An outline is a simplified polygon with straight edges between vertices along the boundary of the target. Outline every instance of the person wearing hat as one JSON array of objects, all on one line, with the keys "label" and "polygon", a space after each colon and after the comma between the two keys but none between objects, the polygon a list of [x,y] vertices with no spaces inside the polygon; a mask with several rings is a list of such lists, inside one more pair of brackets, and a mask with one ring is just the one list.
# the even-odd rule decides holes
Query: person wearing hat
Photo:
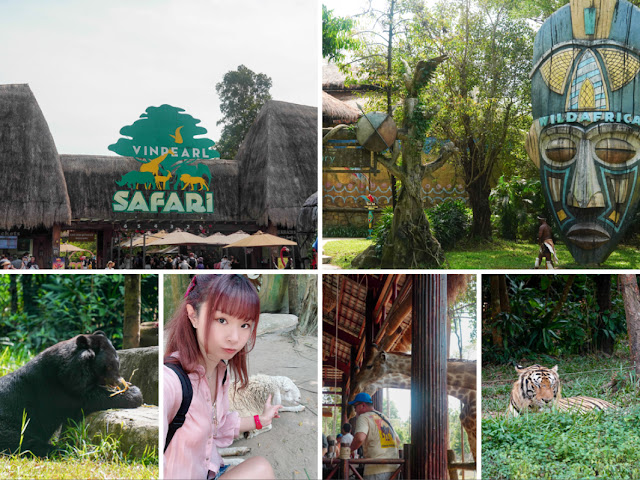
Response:
[{"label": "person wearing hat", "polygon": [[[361,392],[348,405],[353,405],[358,416],[353,440],[351,444],[351,450],[355,451],[362,445],[365,459],[392,459],[399,458],[398,450],[400,445],[400,440],[390,423],[383,414],[374,410],[372,400],[369,394]],[[378,465],[365,465],[363,479],[368,480],[389,480],[394,472],[398,468],[398,464]]]},{"label": "person wearing hat", "polygon": [[11,262],[6,258],[2,258],[0,261],[0,269],[13,269],[13,266]]},{"label": "person wearing hat", "polygon": [[559,263],[555,250],[551,228],[547,223],[545,218],[541,216],[537,216],[540,224],[538,235],[539,253],[535,263],[535,269],[539,268],[544,257],[545,259],[546,269],[552,269],[557,268],[557,264]]}]

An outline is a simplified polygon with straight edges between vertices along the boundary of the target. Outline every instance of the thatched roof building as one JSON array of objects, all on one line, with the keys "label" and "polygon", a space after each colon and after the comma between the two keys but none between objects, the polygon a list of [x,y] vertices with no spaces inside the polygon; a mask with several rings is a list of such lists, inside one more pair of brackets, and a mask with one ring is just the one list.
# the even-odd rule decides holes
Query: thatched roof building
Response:
[{"label": "thatched roof building", "polygon": [[260,225],[294,229],[300,208],[308,197],[317,190],[317,108],[272,100],[266,103],[260,111],[245,138],[236,157],[240,170],[240,219],[256,221]]},{"label": "thatched roof building", "polygon": [[44,116],[28,84],[19,85],[0,85],[0,168],[3,173],[3,180],[0,189],[0,200],[3,207],[0,211],[0,230],[52,228],[56,224],[68,224],[71,220],[71,209],[65,180],[55,144]]},{"label": "thatched roof building", "polygon": [[339,100],[323,91],[322,94],[322,116],[323,128],[328,128],[340,124],[352,124],[357,122],[361,114],[359,110]]},{"label": "thatched roof building", "polygon": [[[60,157],[69,189],[69,196],[72,207],[72,216],[74,221],[105,222],[126,221],[136,217],[150,220],[167,221],[167,214],[154,213],[115,213],[112,208],[112,199],[116,186],[115,182],[128,172],[140,169],[140,163],[132,158],[113,156],[71,155],[61,155]],[[200,162],[209,166],[212,175],[211,190],[214,194],[215,209],[213,214],[180,214],[180,220],[204,220],[214,222],[227,222],[236,220],[238,216],[239,195],[238,184],[238,167],[236,161],[217,159],[213,160],[200,160]]]}]

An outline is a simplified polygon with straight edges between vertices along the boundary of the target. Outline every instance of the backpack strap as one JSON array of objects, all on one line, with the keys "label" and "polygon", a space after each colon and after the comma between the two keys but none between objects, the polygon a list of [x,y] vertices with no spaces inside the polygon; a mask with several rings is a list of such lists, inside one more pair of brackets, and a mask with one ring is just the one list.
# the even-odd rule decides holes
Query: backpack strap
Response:
[{"label": "backpack strap", "polygon": [[164,362],[164,365],[174,371],[180,380],[182,389],[182,401],[178,410],[178,411],[168,427],[164,450],[165,452],[175,433],[179,428],[183,426],[193,395],[193,390],[191,382],[188,376],[180,364]]}]

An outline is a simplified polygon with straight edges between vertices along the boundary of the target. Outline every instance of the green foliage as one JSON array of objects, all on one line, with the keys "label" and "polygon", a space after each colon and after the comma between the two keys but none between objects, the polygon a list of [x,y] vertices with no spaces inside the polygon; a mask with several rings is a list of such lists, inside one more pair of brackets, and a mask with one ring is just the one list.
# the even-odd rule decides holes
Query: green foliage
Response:
[{"label": "green foliage", "polygon": [[328,238],[332,237],[335,238],[366,238],[368,235],[368,226],[343,225],[325,226],[323,224],[323,237]]},{"label": "green foliage", "polygon": [[[73,335],[101,330],[110,338],[116,348],[122,348],[122,323],[124,308],[124,275],[30,275],[32,281],[36,281],[37,287],[34,297],[24,298],[25,308],[13,313],[8,307],[10,302],[8,286],[10,280],[7,275],[0,277],[0,337],[5,337],[21,351],[27,349],[38,352],[58,342],[72,337]],[[157,303],[157,275],[143,275],[141,288],[142,298],[141,321],[157,321],[158,310]],[[26,276],[19,276],[17,296],[23,297],[22,285]]]},{"label": "green foliage", "polygon": [[323,245],[323,254],[332,257],[331,263],[345,269],[352,268],[351,263],[356,256],[367,248],[372,244],[372,240],[360,239],[348,239],[346,240],[332,241],[328,242]]},{"label": "green foliage", "polygon": [[383,248],[387,240],[388,235],[391,230],[393,219],[393,207],[387,206],[382,209],[382,212],[372,232],[372,239],[375,246],[374,248],[377,257],[381,257]]},{"label": "green foliage", "polygon": [[[611,291],[612,307],[611,312],[603,312],[604,326],[599,325],[599,311],[595,295],[596,291],[594,280],[591,276],[581,275],[576,276],[566,301],[559,312],[554,312],[568,279],[568,275],[519,275],[506,277],[511,311],[501,313],[493,319],[485,318],[483,322],[483,361],[487,362],[502,363],[520,359],[533,353],[552,355],[573,354],[595,351],[599,336],[603,335],[614,339],[626,331],[624,307],[621,297],[613,286]],[[488,282],[483,282],[483,299],[487,303],[490,293]],[[495,333],[504,340],[501,346],[492,345],[493,337]]]},{"label": "green foliage", "polygon": [[236,71],[227,72],[224,76],[222,81],[216,84],[216,91],[221,102],[220,108],[223,118],[216,123],[218,125],[222,124],[223,128],[217,148],[223,158],[234,159],[245,136],[263,105],[272,98],[269,92],[272,85],[272,79],[263,73],[257,74],[245,66],[241,64]]},{"label": "green foliage", "polygon": [[471,221],[471,212],[462,199],[455,200],[446,200],[426,211],[429,222],[434,235],[440,243],[443,248],[447,249],[455,246],[456,242],[466,237],[468,233]]},{"label": "green foliage", "polygon": [[522,240],[536,242],[539,223],[537,219],[538,215],[546,216],[549,224],[553,226],[553,216],[547,214],[540,179],[529,180],[516,176],[507,181],[502,175],[498,180],[496,187],[492,190],[490,198],[493,218],[494,222],[498,224],[501,237],[508,240]]},{"label": "green foliage", "polygon": [[330,61],[342,61],[346,56],[341,52],[344,50],[353,50],[359,46],[359,42],[353,35],[354,22],[352,19],[339,17],[333,15],[333,10],[329,10],[325,5],[322,5],[322,56]]},{"label": "green foliage", "polygon": [[636,407],[623,415],[616,412],[605,412],[586,415],[571,413],[548,415],[530,415],[515,419],[484,419],[483,424],[483,476],[494,479],[521,479],[542,478],[565,479],[588,478],[617,479],[632,479],[640,477],[640,435],[637,426],[640,421],[640,408]]},{"label": "green foliage", "polygon": [[121,463],[140,463],[144,465],[158,465],[158,455],[156,449],[146,449],[142,459],[136,459],[129,456],[126,452],[122,452],[120,446],[120,439],[112,434],[104,436],[100,435],[93,437],[89,435],[88,426],[84,417],[78,422],[69,419],[67,426],[63,430],[59,438],[54,441],[54,446],[59,447],[53,457],[58,459],[69,458],[86,458],[97,461]]}]

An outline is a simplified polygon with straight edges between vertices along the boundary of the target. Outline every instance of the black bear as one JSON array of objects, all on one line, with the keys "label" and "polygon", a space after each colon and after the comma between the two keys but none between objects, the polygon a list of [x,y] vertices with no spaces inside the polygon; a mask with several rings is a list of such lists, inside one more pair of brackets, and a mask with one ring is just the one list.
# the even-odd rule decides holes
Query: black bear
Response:
[{"label": "black bear", "polygon": [[102,331],[87,335],[80,335],[49,347],[19,369],[0,378],[0,452],[15,452],[19,447],[24,411],[28,420],[21,447],[22,451],[29,451],[38,456],[45,456],[54,449],[49,441],[56,430],[68,419],[80,420],[83,413],[87,415],[93,412],[113,408],[136,408],[143,404],[142,394],[137,386],[129,386],[119,375],[119,361],[115,348]]}]

